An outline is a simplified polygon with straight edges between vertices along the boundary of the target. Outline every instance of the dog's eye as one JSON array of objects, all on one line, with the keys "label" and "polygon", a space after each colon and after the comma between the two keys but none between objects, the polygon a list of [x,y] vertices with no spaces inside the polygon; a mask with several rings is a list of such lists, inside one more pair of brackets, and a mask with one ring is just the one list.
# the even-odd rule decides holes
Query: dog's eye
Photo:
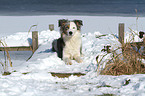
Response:
[{"label": "dog's eye", "polygon": [[75,27],[72,28],[75,29]]},{"label": "dog's eye", "polygon": [[69,29],[69,26],[64,27],[67,29]]}]

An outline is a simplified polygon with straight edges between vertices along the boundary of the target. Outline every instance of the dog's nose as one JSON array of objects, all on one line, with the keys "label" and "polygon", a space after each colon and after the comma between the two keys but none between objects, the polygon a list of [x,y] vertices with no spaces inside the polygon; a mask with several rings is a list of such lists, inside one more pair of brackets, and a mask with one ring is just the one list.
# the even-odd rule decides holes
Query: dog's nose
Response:
[{"label": "dog's nose", "polygon": [[69,35],[72,35],[74,33],[71,31],[70,30]]}]

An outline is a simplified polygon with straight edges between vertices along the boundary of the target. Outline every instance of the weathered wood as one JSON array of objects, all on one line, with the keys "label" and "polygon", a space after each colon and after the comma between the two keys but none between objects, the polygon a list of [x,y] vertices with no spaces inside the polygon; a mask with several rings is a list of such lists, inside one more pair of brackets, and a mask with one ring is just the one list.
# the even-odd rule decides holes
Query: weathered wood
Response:
[{"label": "weathered wood", "polygon": [[33,54],[38,48],[38,31],[33,31],[32,34],[32,44]]},{"label": "weathered wood", "polygon": [[0,51],[5,51],[6,48],[8,51],[33,51],[33,54],[38,48],[38,31],[33,31],[32,34],[32,47],[30,46],[22,46],[8,47],[0,47]]},{"label": "weathered wood", "polygon": [[31,46],[16,46],[18,47],[0,47],[0,51],[5,51],[5,48],[9,51],[32,51],[30,47]]},{"label": "weathered wood", "polygon": [[49,30],[52,31],[54,30],[54,24],[50,24],[49,26]]},{"label": "weathered wood", "polygon": [[67,78],[72,75],[80,77],[81,76],[87,75],[83,73],[60,73],[50,72],[52,76],[60,78]]},{"label": "weathered wood", "polygon": [[119,40],[121,44],[124,44],[124,23],[120,23],[119,26],[119,34],[118,32],[119,36]]}]

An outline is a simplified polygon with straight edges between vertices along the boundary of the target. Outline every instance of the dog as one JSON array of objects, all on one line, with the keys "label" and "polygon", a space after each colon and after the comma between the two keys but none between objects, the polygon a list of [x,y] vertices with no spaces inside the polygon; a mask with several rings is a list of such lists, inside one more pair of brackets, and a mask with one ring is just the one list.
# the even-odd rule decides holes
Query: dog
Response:
[{"label": "dog", "polygon": [[72,65],[71,59],[72,60],[74,60],[79,63],[81,63],[84,61],[81,59],[82,51],[82,47],[81,32],[81,26],[83,26],[82,20],[74,20],[70,21],[65,19],[61,19],[60,21],[59,19],[59,24],[58,24],[60,28],[60,34],[61,34],[60,38],[54,40],[52,44],[52,51],[57,52],[57,56],[63,60],[66,64],[71,65]]}]

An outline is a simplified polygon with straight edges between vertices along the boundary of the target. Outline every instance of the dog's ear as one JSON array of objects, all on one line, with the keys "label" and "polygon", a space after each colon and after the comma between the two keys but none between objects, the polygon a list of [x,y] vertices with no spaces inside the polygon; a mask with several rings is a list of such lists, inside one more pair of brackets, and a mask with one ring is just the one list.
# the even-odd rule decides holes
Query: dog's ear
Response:
[{"label": "dog's ear", "polygon": [[60,19],[59,22],[58,27],[62,26],[62,25],[68,21],[69,20],[64,19]]},{"label": "dog's ear", "polygon": [[83,23],[82,20],[74,20],[74,22],[77,26],[77,28],[79,31],[82,25],[83,27]]},{"label": "dog's ear", "polygon": [[77,24],[75,25],[83,26],[83,24],[82,20],[75,20],[73,21]]}]

